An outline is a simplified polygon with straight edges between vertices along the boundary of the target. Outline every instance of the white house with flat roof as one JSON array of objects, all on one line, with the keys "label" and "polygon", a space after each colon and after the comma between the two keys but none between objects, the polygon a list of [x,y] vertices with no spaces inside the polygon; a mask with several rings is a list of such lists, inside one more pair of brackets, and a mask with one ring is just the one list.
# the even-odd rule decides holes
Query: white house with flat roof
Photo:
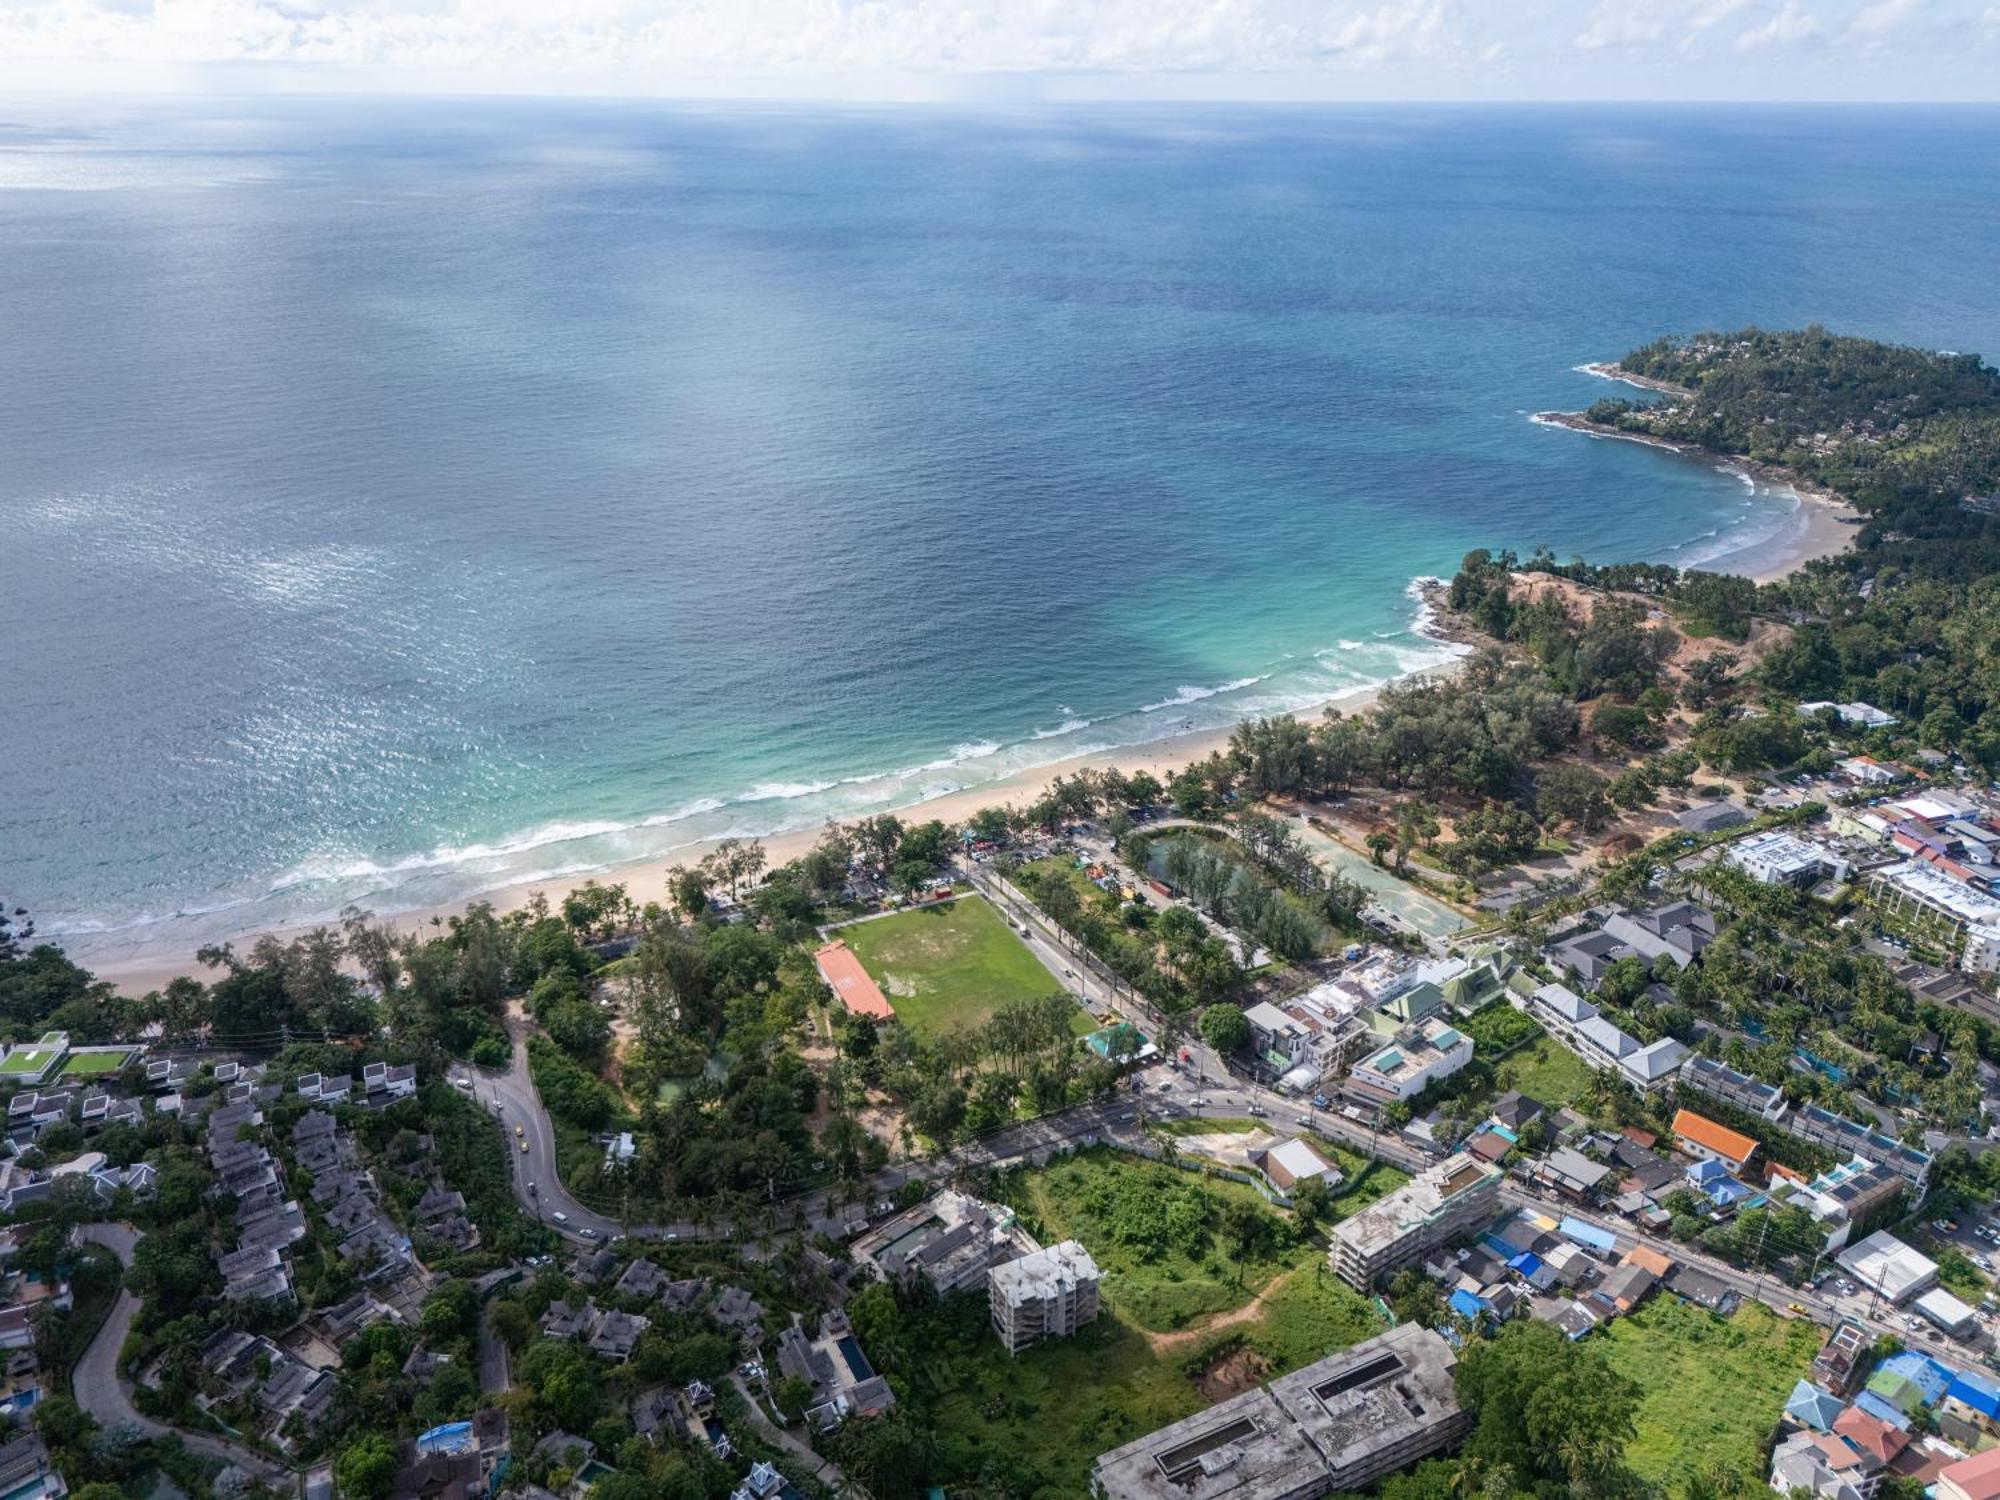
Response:
[{"label": "white house with flat roof", "polygon": [[1472,1061],[1475,1046],[1469,1036],[1435,1017],[1401,1031],[1389,1044],[1354,1063],[1347,1084],[1348,1091],[1359,1093],[1380,1103],[1412,1098],[1433,1082],[1456,1073]]}]

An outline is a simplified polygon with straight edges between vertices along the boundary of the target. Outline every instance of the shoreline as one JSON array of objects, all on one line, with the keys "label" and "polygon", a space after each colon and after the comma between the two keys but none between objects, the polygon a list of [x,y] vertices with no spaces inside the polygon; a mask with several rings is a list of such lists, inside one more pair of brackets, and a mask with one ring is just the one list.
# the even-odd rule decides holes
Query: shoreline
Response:
[{"label": "shoreline", "polygon": [[[961,789],[881,809],[907,819],[961,822],[984,807],[1032,803],[1058,777],[1114,767],[1130,775],[1145,770],[1161,780],[1226,748],[1238,721],[1127,746],[1079,754],[1021,770],[978,787]],[[1792,493],[1797,503],[1793,519],[1780,534],[1755,541],[1701,565],[1705,571],[1738,572],[1760,583],[1775,580],[1816,559],[1847,550],[1860,515],[1842,499],[1774,466],[1729,459],[1736,471]],[[554,903],[589,881],[625,885],[636,904],[665,899],[667,871],[696,862],[723,841],[721,836],[692,841],[669,852],[549,879],[506,883],[473,897],[378,914],[394,930],[407,933],[444,921],[478,900],[502,914],[523,908],[539,893]],[[122,993],[142,994],[182,975],[206,976],[190,950],[161,948],[85,964]],[[1475,643],[1451,624],[1439,605],[1440,579],[1413,580],[1420,607],[1413,633],[1456,651],[1453,659],[1387,681],[1453,674]],[[1579,413],[1541,412],[1530,417],[1536,424],[1563,427],[1590,436],[1642,443],[1689,457],[1718,458],[1693,446],[1592,424]],[[774,868],[800,856],[820,837],[824,824],[756,837]],[[1377,699],[1386,682],[1342,693],[1290,712],[1310,721],[1332,708],[1347,713],[1366,711]],[[1670,394],[1687,394],[1680,389],[1600,362],[1576,367],[1595,376]],[[241,946],[271,935],[285,941],[329,921],[246,928],[231,939]]]},{"label": "shoreline", "polygon": [[[1562,428],[1595,438],[1629,442],[1659,448],[1685,458],[1722,463],[1755,483],[1790,493],[1798,504],[1790,523],[1781,534],[1751,543],[1695,565],[1692,570],[1739,574],[1759,584],[1772,583],[1812,562],[1850,550],[1854,532],[1867,518],[1838,492],[1816,484],[1785,466],[1713,452],[1695,445],[1596,423],[1580,412],[1541,411],[1529,418],[1538,425]],[[1599,361],[1574,367],[1595,377],[1673,396],[1691,396],[1689,389],[1626,371],[1616,363]]]},{"label": "shoreline", "polygon": [[[882,810],[907,820],[963,823],[984,807],[1032,803],[1059,777],[1114,767],[1129,776],[1145,770],[1163,782],[1183,769],[1225,749],[1239,722],[1191,731],[1135,745],[1086,753],[1022,770],[980,787],[960,789]],[[524,908],[538,892],[554,904],[589,881],[625,885],[635,904],[666,900],[667,871],[695,863],[722,840],[714,838],[690,842],[669,854],[611,866],[593,873],[504,885],[480,895],[442,905],[380,914],[382,922],[398,932],[412,932],[457,914],[475,901],[488,902],[500,915]],[[140,954],[85,967],[123,993],[140,996],[182,975],[210,977],[189,954]],[[1444,620],[1436,604],[1441,580],[1417,580],[1422,607],[1417,633],[1459,654],[1441,663],[1388,681],[1453,675],[1471,646]],[[824,824],[755,838],[765,851],[770,869],[802,856],[820,838]],[[1330,709],[1351,714],[1371,708],[1388,682],[1335,695],[1292,713],[1301,720],[1316,720]],[[241,946],[269,935],[285,940],[330,923],[319,922],[245,931],[234,940]]]}]

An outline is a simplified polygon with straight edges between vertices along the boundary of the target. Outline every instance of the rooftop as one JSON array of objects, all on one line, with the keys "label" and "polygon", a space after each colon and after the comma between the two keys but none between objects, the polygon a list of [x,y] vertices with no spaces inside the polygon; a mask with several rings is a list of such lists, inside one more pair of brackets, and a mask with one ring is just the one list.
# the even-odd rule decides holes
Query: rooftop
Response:
[{"label": "rooftop", "polygon": [[1078,1286],[1099,1279],[1099,1271],[1088,1251],[1076,1240],[1067,1240],[992,1268],[989,1274],[989,1286],[1012,1305],[1062,1296]]}]

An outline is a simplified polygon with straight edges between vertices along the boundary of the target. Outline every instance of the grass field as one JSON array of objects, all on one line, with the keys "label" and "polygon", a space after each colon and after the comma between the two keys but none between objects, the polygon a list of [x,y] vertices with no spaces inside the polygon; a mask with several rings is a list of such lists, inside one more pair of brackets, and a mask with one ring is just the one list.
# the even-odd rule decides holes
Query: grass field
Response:
[{"label": "grass field", "polygon": [[79,1053],[70,1056],[63,1070],[64,1076],[75,1075],[86,1076],[113,1073],[122,1069],[131,1057],[131,1053],[127,1051],[100,1053]]},{"label": "grass field", "polygon": [[1592,1082],[1592,1071],[1586,1064],[1554,1038],[1545,1035],[1496,1064],[1494,1075],[1496,1092],[1516,1090],[1552,1107],[1574,1103],[1588,1091]]},{"label": "grass field", "polygon": [[1190,1117],[1159,1122],[1157,1128],[1164,1133],[1180,1137],[1219,1134],[1250,1134],[1266,1129],[1266,1123],[1254,1119],[1234,1117]]},{"label": "grass field", "polygon": [[1334,1218],[1345,1218],[1372,1204],[1409,1181],[1409,1174],[1385,1162],[1369,1160],[1363,1153],[1320,1136],[1313,1136],[1312,1142],[1320,1152],[1342,1169],[1344,1179],[1334,1194],[1331,1205]]},{"label": "grass field", "polygon": [[[1037,998],[1057,992],[1061,986],[985,899],[970,895],[946,904],[925,907],[840,928],[837,935],[847,943],[891,1002],[901,1023],[919,1035],[935,1036],[954,1029],[978,1026],[996,1010],[1012,1002]],[[1080,1036],[1090,1029],[1090,1017],[1079,1007],[1074,1013],[1074,1028]]]},{"label": "grass field", "polygon": [[4,1060],[0,1060],[0,1075],[31,1075],[39,1072],[49,1064],[53,1056],[53,1049],[29,1048],[12,1052]]},{"label": "grass field", "polygon": [[1603,1348],[1612,1368],[1639,1384],[1644,1393],[1636,1418],[1637,1436],[1628,1451],[1628,1462],[1641,1478],[1678,1489],[1677,1480],[1718,1460],[1755,1480],[1763,1474],[1762,1446],[1794,1382],[1805,1374],[1821,1341],[1813,1323],[1782,1317],[1758,1303],[1747,1304],[1727,1320],[1669,1296],[1657,1296],[1648,1306],[1611,1324]]}]

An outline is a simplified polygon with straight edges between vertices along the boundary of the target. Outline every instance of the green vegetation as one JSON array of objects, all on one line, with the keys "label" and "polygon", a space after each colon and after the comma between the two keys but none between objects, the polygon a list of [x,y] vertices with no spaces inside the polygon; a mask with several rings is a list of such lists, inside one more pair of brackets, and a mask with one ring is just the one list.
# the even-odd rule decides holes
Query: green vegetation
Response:
[{"label": "green vegetation", "polygon": [[1871,514],[1880,533],[1897,533],[1896,560],[1935,577],[1969,581],[2000,572],[2000,542],[1990,513],[1966,502],[2000,491],[2000,374],[1974,354],[1941,354],[1811,329],[1786,333],[1752,329],[1658,340],[1625,356],[1621,365],[1634,373],[1689,388],[1691,395],[1653,405],[1628,401],[1601,402],[1589,412],[1593,420],[1793,469],[1815,483],[1840,492]]},{"label": "green vegetation", "polygon": [[1073,1237],[1088,1245],[1102,1272],[1104,1298],[1138,1328],[1159,1332],[1183,1328],[1251,1301],[1266,1283],[1299,1260],[1301,1248],[1289,1220],[1280,1218],[1252,1188],[1099,1148],[1047,1168],[1004,1178],[1002,1191],[1044,1243]]},{"label": "green vegetation", "polygon": [[86,1076],[111,1074],[120,1071],[133,1055],[130,1051],[119,1050],[110,1052],[77,1053],[69,1056],[62,1071],[64,1076]]},{"label": "green vegetation", "polygon": [[[978,1296],[935,1300],[920,1294],[898,1295],[885,1285],[866,1288],[849,1309],[869,1358],[896,1388],[903,1423],[871,1435],[858,1423],[836,1441],[836,1457],[886,1500],[920,1496],[927,1485],[944,1484],[954,1492],[1030,1497],[1078,1496],[1087,1492],[1089,1467],[1098,1452],[1206,1407],[1219,1399],[1377,1333],[1382,1325],[1368,1302],[1325,1271],[1319,1251],[1302,1246],[1296,1262],[1267,1281],[1255,1312],[1224,1314],[1226,1325],[1174,1334],[1148,1333],[1131,1322],[1128,1303],[1111,1298],[1098,1321],[1072,1338],[1047,1342],[1011,1358],[987,1331],[985,1304]],[[1117,1169],[1139,1175],[1165,1170],[1126,1158]]]},{"label": "green vegetation", "polygon": [[1458,1029],[1473,1039],[1477,1055],[1490,1059],[1496,1055],[1525,1044],[1540,1034],[1541,1028],[1523,1011],[1503,999],[1495,1001],[1457,1023]]},{"label": "green vegetation", "polygon": [[1552,1108],[1575,1103],[1587,1095],[1593,1086],[1593,1071],[1571,1051],[1553,1038],[1545,1036],[1497,1063],[1493,1071],[1494,1093],[1516,1090]]},{"label": "green vegetation", "polygon": [[1809,1321],[1783,1318],[1757,1303],[1747,1304],[1727,1320],[1673,1297],[1660,1296],[1633,1314],[1613,1321],[1602,1344],[1609,1367],[1634,1383],[1642,1393],[1635,1416],[1636,1434],[1626,1451],[1626,1462],[1647,1481],[1681,1481],[1717,1462],[1748,1478],[1763,1474],[1762,1446],[1793,1384],[1804,1375],[1820,1343],[1820,1331]]},{"label": "green vegetation", "polygon": [[1311,1138],[1319,1151],[1342,1170],[1343,1178],[1329,1204],[1329,1218],[1336,1221],[1357,1212],[1402,1186],[1409,1180],[1409,1174],[1383,1161],[1371,1160],[1359,1151],[1320,1135]]},{"label": "green vegetation", "polygon": [[1248,1134],[1268,1129],[1266,1122],[1249,1118],[1225,1117],[1188,1117],[1159,1122],[1154,1128],[1165,1134],[1180,1137],[1199,1136],[1213,1134]]},{"label": "green vegetation", "polygon": [[[927,1039],[949,1030],[978,1028],[1003,1006],[1050,995],[1060,986],[989,902],[975,895],[960,898],[846,926],[838,931],[894,1005],[899,1023]],[[1089,1017],[1079,1009],[1075,1012],[1078,1035],[1088,1029]]]}]

